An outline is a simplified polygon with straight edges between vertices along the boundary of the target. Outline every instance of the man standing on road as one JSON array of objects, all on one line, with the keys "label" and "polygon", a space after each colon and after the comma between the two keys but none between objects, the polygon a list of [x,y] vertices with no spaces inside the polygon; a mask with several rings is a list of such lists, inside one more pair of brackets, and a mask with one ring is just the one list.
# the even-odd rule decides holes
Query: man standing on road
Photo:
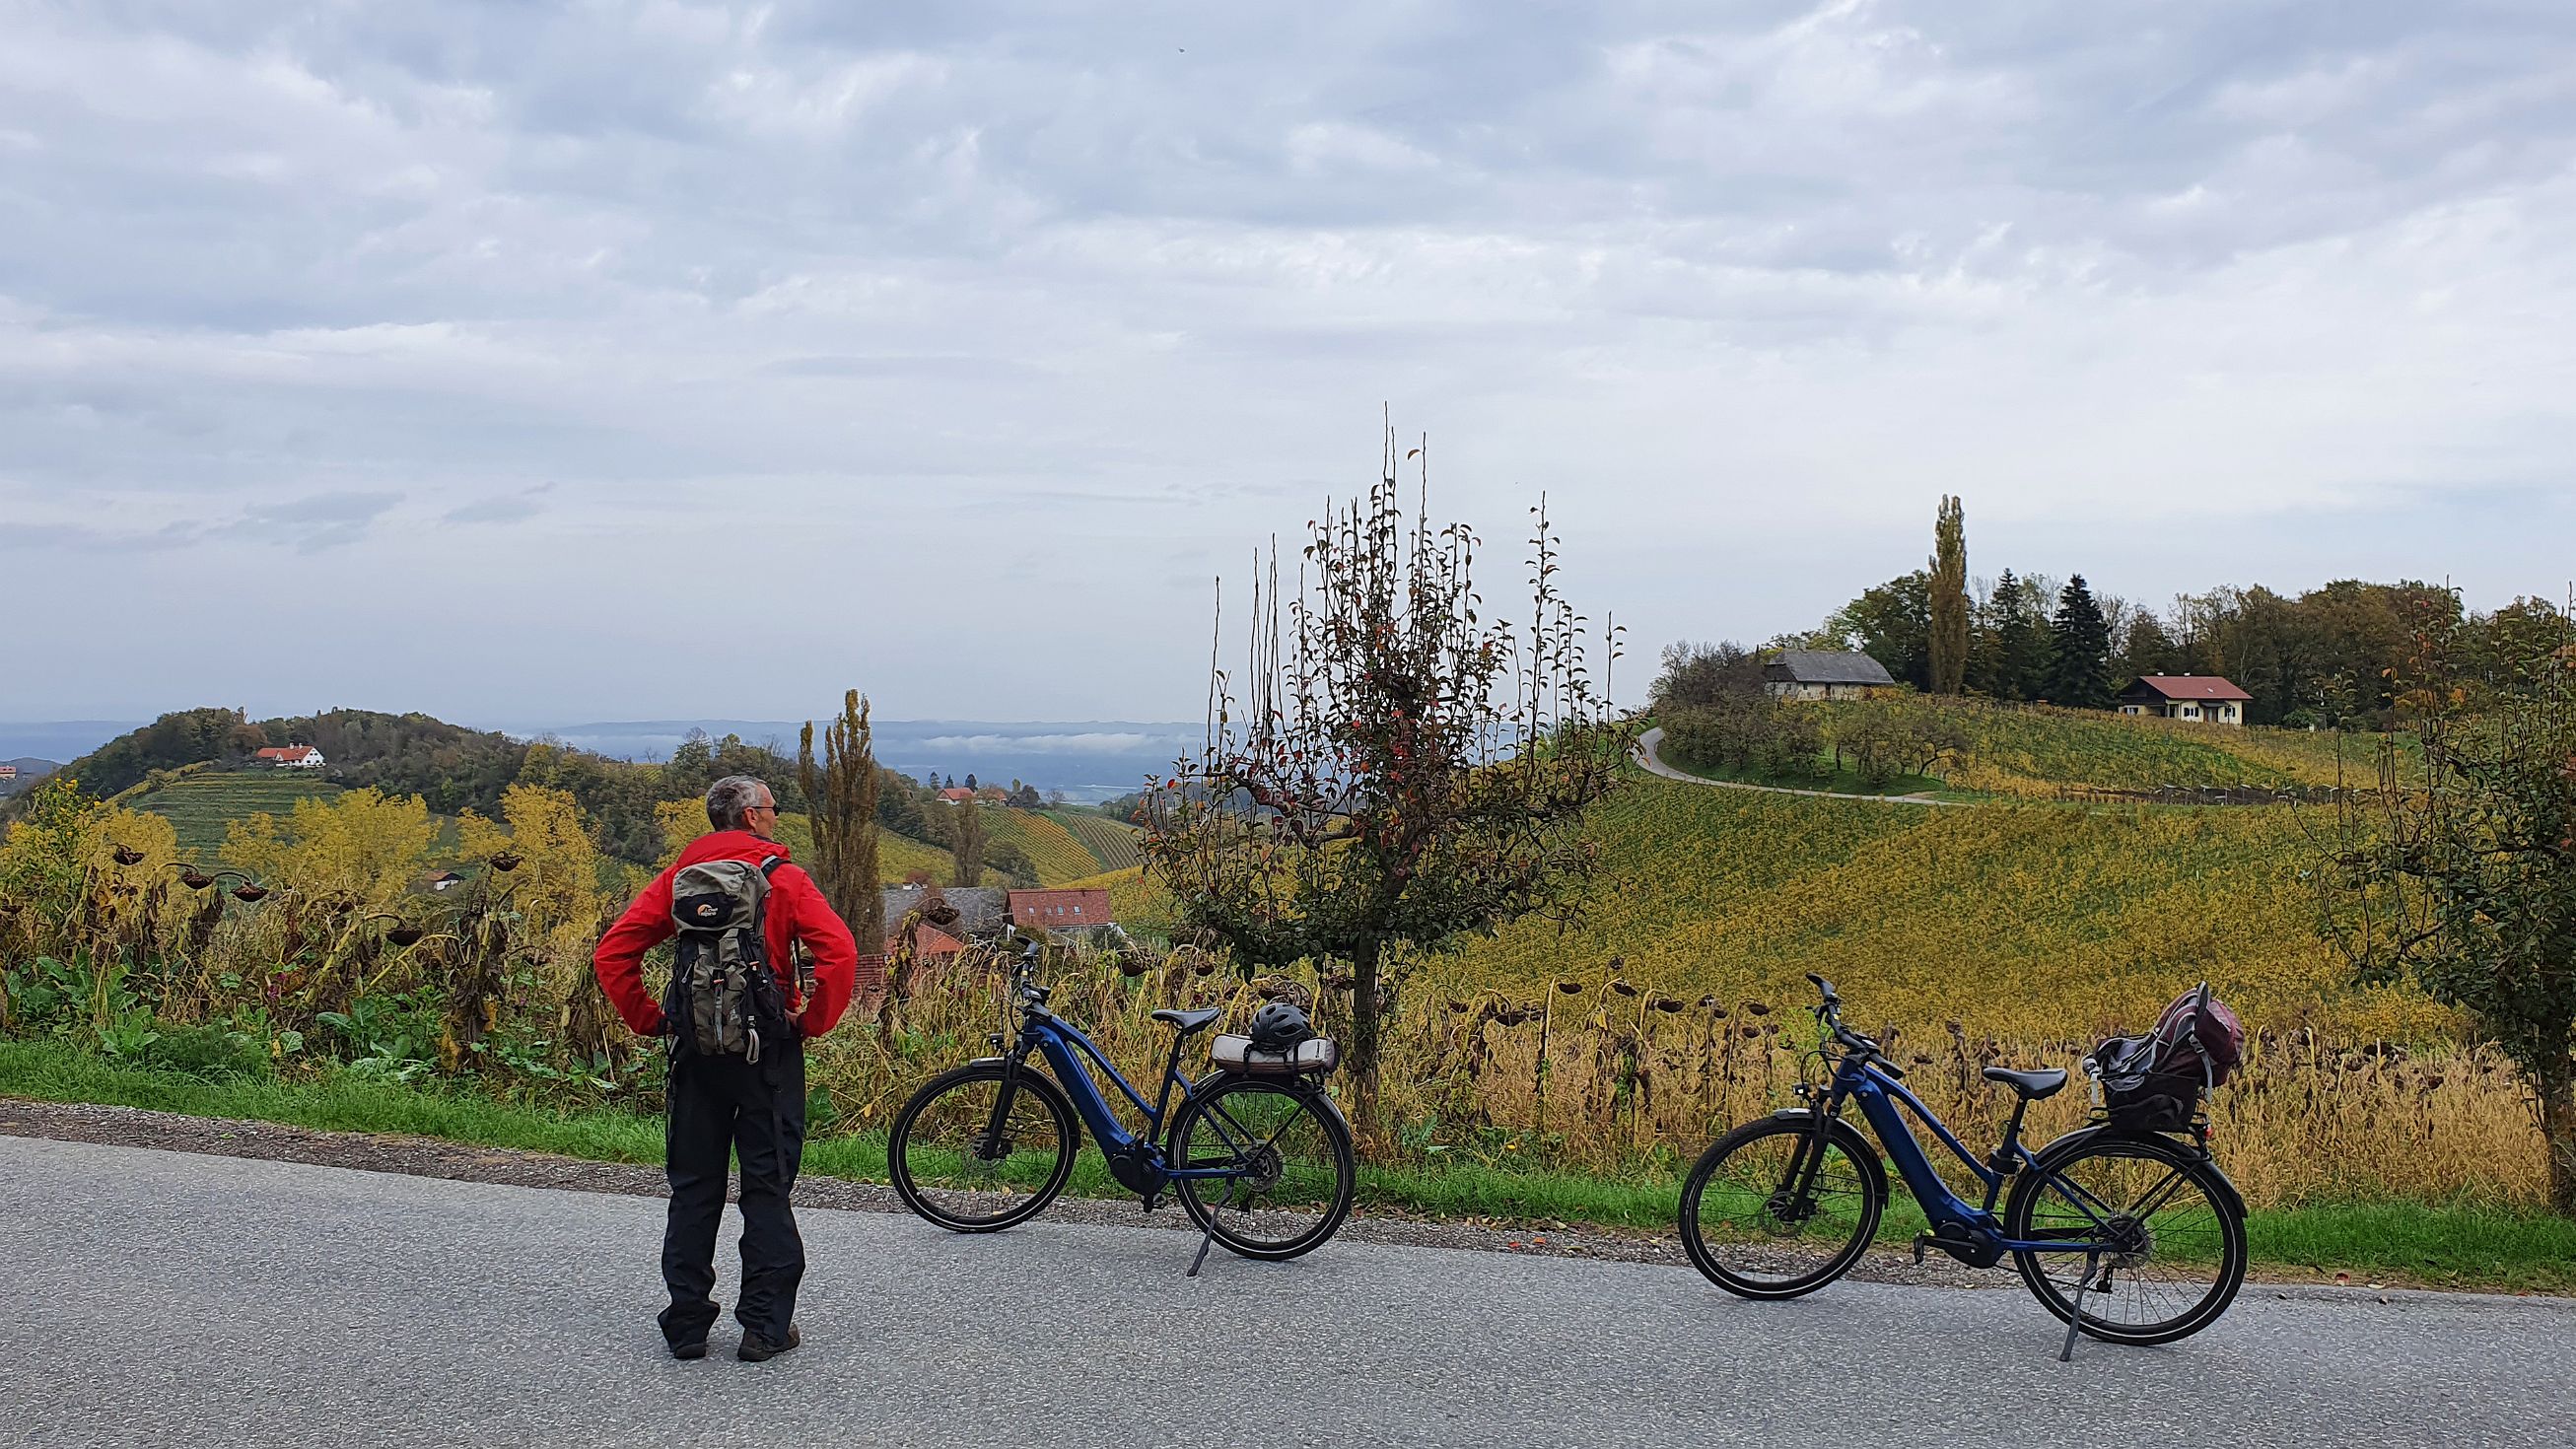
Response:
[{"label": "man standing on road", "polygon": [[[771,789],[756,779],[735,775],[715,782],[705,797],[712,832],[697,839],[641,893],[600,942],[593,961],[600,984],[624,1021],[640,1035],[670,1038],[666,1146],[670,1195],[662,1267],[671,1302],[658,1319],[674,1357],[701,1359],[720,1306],[712,1299],[714,1255],[726,1197],[729,1154],[739,1155],[742,1281],[736,1315],[744,1330],[737,1357],[755,1363],[799,1346],[793,1307],[806,1260],[789,1201],[805,1141],[806,1093],[802,1041],[829,1032],[851,1003],[858,956],[850,930],[776,839],[777,809]],[[658,1003],[642,982],[641,957],[676,934],[682,936],[672,987]],[[810,987],[790,965],[797,942],[811,951]]]}]

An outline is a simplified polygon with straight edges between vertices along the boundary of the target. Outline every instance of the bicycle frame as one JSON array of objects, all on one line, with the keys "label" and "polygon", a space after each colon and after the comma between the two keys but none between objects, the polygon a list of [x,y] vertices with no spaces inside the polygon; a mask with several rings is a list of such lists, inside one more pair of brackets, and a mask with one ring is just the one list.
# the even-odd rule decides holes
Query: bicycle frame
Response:
[{"label": "bicycle frame", "polygon": [[[1193,1099],[1193,1086],[1178,1070],[1184,1039],[1176,1036],[1155,1103],[1150,1104],[1080,1029],[1051,1012],[1032,1011],[1024,1019],[1014,1053],[1005,1059],[1006,1089],[996,1103],[996,1123],[1007,1113],[1011,1089],[1032,1050],[1042,1055],[1121,1181],[1135,1190],[1151,1193],[1181,1179],[1224,1179],[1240,1175],[1239,1167],[1195,1168],[1170,1166],[1160,1144],[1171,1110]],[[1143,1118],[1144,1131],[1131,1134],[1094,1078],[1095,1065]],[[1241,1152],[1227,1124],[1212,1114],[1208,1123],[1230,1149]],[[1133,1182],[1119,1167],[1128,1162],[1144,1169]],[[1173,1088],[1179,1088],[1179,1102],[1173,1102]]]},{"label": "bicycle frame", "polygon": [[[1855,1102],[1901,1178],[1923,1209],[1935,1232],[1954,1226],[1997,1252],[2057,1252],[2103,1254],[2117,1250],[2109,1240],[2054,1237],[2026,1241],[2006,1237],[1993,1211],[2007,1181],[2019,1171],[2035,1171],[2093,1218],[2096,1228],[2106,1227],[2106,1206],[2083,1188],[2039,1167],[2038,1155],[2020,1140],[2019,1129],[2026,1102],[2017,1102],[2003,1141],[1984,1163],[1905,1084],[1871,1057],[1850,1051],[1838,1062],[1828,1095],[1820,1105],[1800,1112],[1824,1120],[1838,1115],[1846,1102]],[[1934,1137],[1985,1185],[1984,1203],[1976,1206],[1958,1196],[1936,1172],[1922,1145],[1904,1119],[1908,1110],[1933,1132]]]}]

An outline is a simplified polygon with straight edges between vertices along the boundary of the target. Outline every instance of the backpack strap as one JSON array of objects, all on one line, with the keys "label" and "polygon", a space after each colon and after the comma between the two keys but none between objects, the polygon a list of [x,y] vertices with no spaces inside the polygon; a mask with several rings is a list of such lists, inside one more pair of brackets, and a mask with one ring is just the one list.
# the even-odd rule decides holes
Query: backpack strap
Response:
[{"label": "backpack strap", "polygon": [[[816,989],[812,977],[799,954],[799,943],[791,936],[787,946],[787,969],[793,976],[801,1005],[810,1005]],[[792,862],[784,855],[766,858],[758,867],[765,883],[772,882],[777,869]],[[764,953],[766,948],[765,922],[767,901],[764,897],[756,925],[762,937]],[[770,964],[772,979],[785,983],[779,968],[780,963]],[[797,1032],[798,1023],[791,1014],[786,1022],[791,1033]]]}]

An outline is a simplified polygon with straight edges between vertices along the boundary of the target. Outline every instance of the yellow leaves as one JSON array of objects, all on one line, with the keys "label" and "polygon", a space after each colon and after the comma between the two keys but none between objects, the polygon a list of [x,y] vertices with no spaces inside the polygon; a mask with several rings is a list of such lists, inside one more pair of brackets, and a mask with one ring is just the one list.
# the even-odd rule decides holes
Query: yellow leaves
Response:
[{"label": "yellow leaves", "polygon": [[351,790],[330,799],[299,799],[284,822],[264,812],[230,824],[221,859],[271,886],[291,889],[308,897],[340,896],[355,899],[371,910],[387,909],[423,870],[438,830],[424,803],[413,797],[388,797],[371,788]]},{"label": "yellow leaves", "polygon": [[521,861],[513,872],[515,905],[536,932],[549,932],[562,925],[590,931],[604,905],[601,875],[602,858],[589,833],[589,824],[570,792],[534,785],[511,785],[503,794],[502,811],[509,828],[509,848]]},{"label": "yellow leaves", "polygon": [[505,827],[468,808],[460,814],[458,824],[458,854],[461,861],[481,863],[509,849],[510,833]]},{"label": "yellow leaves", "polygon": [[[656,866],[666,869],[676,863],[684,848],[706,830],[706,812],[702,802],[692,799],[660,802],[655,805],[655,816],[662,843],[662,851]],[[797,820],[802,827],[805,823],[801,816]]]}]

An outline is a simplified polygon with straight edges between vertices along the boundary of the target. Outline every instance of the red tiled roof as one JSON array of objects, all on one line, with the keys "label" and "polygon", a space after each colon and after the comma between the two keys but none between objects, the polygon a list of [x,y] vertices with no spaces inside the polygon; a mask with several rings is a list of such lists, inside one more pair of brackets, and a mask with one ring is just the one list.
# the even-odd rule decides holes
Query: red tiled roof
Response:
[{"label": "red tiled roof", "polygon": [[2168,699],[2194,701],[2250,701],[2252,696],[2221,676],[2182,675],[2178,676],[2141,676],[2131,688],[2144,687]]},{"label": "red tiled roof", "polygon": [[1110,924],[1113,920],[1108,892],[1104,889],[1039,889],[1010,891],[1008,897],[1008,908],[1011,921],[1016,925],[1053,929]]},{"label": "red tiled roof", "polygon": [[939,792],[939,799],[952,803],[972,801],[977,798],[977,792],[963,787],[949,787]]},{"label": "red tiled roof", "polygon": [[283,747],[265,747],[256,751],[256,759],[271,760],[294,761],[304,759],[313,753],[312,747],[299,745]]},{"label": "red tiled roof", "polygon": [[914,951],[916,959],[929,959],[954,955],[964,950],[964,943],[935,926],[923,923],[916,928],[914,939]]}]

